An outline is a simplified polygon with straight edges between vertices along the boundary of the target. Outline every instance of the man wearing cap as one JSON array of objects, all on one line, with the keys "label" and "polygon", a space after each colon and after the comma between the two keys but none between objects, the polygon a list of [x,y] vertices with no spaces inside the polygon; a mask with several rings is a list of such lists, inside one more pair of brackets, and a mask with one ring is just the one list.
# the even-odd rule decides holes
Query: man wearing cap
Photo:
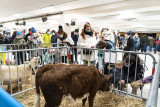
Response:
[{"label": "man wearing cap", "polygon": [[135,34],[131,31],[129,31],[125,33],[129,36],[129,37],[127,41],[127,48],[126,46],[124,50],[127,51],[133,51],[134,49],[134,42],[133,37]]},{"label": "man wearing cap", "polygon": [[[26,43],[25,45],[26,42],[22,36],[22,33],[21,32],[17,32],[16,34],[16,38],[14,39],[13,44],[17,44],[13,46],[13,50],[20,50],[25,49]],[[15,59],[19,60],[18,61],[18,65],[23,64],[24,63],[23,56],[24,54],[25,56],[25,52],[21,51],[22,52],[17,52],[17,56],[15,52],[14,56],[15,54]]]}]

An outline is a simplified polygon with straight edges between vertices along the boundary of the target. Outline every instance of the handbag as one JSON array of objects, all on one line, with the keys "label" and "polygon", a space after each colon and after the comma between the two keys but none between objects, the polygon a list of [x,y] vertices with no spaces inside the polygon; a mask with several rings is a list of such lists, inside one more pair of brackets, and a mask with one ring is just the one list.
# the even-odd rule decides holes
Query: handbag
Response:
[{"label": "handbag", "polygon": [[83,54],[87,55],[91,55],[92,54],[92,50],[87,49],[83,49]]}]

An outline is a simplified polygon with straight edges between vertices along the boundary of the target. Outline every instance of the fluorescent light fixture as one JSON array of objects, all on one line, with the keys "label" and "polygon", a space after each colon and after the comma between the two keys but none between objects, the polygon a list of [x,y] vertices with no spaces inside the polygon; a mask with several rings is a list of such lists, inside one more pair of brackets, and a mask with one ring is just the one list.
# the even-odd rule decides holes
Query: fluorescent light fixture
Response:
[{"label": "fluorescent light fixture", "polygon": [[125,11],[121,11],[117,12],[119,13],[119,16],[118,17],[122,19],[132,18],[136,18],[137,17],[137,13],[136,15],[135,12],[131,10],[127,10]]},{"label": "fluorescent light fixture", "polygon": [[42,17],[42,21],[45,22],[48,20],[46,16],[44,17]]}]

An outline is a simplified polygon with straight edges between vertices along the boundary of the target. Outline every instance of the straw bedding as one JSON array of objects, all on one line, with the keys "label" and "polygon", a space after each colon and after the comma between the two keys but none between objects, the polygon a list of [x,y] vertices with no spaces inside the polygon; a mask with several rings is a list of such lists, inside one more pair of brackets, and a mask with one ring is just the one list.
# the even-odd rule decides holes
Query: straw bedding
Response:
[{"label": "straw bedding", "polygon": [[[128,97],[123,94],[113,93],[111,91],[109,92],[97,92],[96,96],[94,100],[94,107],[144,107],[145,105],[145,103],[140,99],[139,99],[132,97],[128,96]],[[35,90],[33,90],[28,92],[27,92],[20,95],[15,96],[16,99],[22,104],[26,107],[33,107],[34,105],[35,95],[36,97],[35,92]],[[63,100],[60,106],[61,107],[83,107],[80,105],[82,105],[81,101],[74,103],[69,102],[65,100]],[[42,94],[41,96],[41,107],[44,107],[45,102]],[[88,102],[86,102],[86,107],[88,107]]]},{"label": "straw bedding", "polygon": [[[143,107],[145,106],[145,102],[144,102],[140,99],[134,97],[123,95],[125,94],[121,94],[114,92],[108,91],[110,92],[97,92],[96,96],[94,100],[94,107]],[[34,102],[36,95],[35,90],[32,90],[27,92],[14,96],[18,101],[26,107],[32,107],[34,106]],[[73,103],[74,102],[69,102],[65,100],[62,100],[62,102],[60,106],[61,107],[82,107],[82,102],[80,101]],[[32,84],[30,81],[31,81],[31,78],[29,78],[29,80],[28,79],[26,87],[27,89],[31,88],[31,84]],[[41,107],[44,107],[45,102],[42,93],[41,94]],[[18,88],[13,85],[12,84],[13,89],[13,93],[14,93],[18,91],[17,89]],[[33,82],[33,86],[35,86],[34,81],[35,81],[35,77],[33,75]],[[88,107],[88,100],[86,103],[86,107]],[[5,85],[3,88],[7,88]]]}]

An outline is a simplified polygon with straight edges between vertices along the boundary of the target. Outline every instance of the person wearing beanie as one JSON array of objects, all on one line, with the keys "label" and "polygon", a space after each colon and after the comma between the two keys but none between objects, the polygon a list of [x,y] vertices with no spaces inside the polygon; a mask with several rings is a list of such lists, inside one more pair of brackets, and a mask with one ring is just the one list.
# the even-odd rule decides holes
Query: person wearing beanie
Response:
[{"label": "person wearing beanie", "polygon": [[[50,32],[50,28],[49,30],[48,28],[45,34],[43,34],[42,38],[44,43],[51,43],[51,39],[52,35]],[[52,46],[50,45],[46,45],[48,44],[44,45],[45,48],[50,47]]]},{"label": "person wearing beanie", "polygon": [[[75,29],[72,33],[71,31],[71,37],[74,42],[74,46],[77,46],[77,44],[79,36],[79,29]],[[78,63],[77,58],[77,48],[74,48],[75,62]]]},{"label": "person wearing beanie", "polygon": [[31,31],[32,33],[36,33],[36,29],[33,27],[32,26]]},{"label": "person wearing beanie", "polygon": [[[26,43],[25,45],[26,42],[22,36],[22,33],[21,32],[17,32],[16,34],[16,38],[14,39],[13,44],[15,44],[17,45],[13,45],[13,50],[20,50],[25,49]],[[23,59],[23,55],[24,55],[26,54],[22,51],[20,52],[19,52],[14,53],[15,57],[16,60],[17,58],[18,64],[18,65],[23,64],[25,60]],[[15,54],[17,53],[17,55]]]}]

